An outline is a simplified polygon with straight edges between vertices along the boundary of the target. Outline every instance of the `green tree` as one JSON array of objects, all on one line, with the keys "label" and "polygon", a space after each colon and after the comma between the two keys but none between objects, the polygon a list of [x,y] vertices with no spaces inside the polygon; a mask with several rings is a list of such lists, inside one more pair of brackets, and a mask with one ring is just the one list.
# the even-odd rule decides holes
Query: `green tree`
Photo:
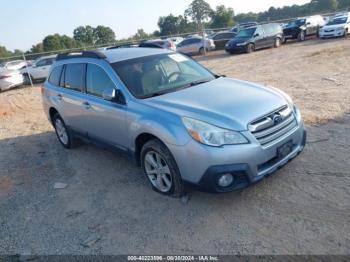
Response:
[{"label": "green tree", "polygon": [[178,34],[179,32],[177,25],[178,25],[178,17],[175,16],[171,14],[167,16],[160,17],[158,21],[158,25],[160,29],[160,35],[164,36],[165,35]]},{"label": "green tree", "polygon": [[207,20],[213,12],[213,11],[208,3],[203,0],[193,0],[191,4],[189,5],[188,9],[185,10],[185,16],[189,16],[197,25],[198,30],[202,29],[203,23],[203,21]]},{"label": "green tree", "polygon": [[25,53],[40,53],[44,51],[43,44],[42,42],[35,45],[33,45],[31,49],[27,52]]},{"label": "green tree", "polygon": [[8,57],[12,55],[12,53],[3,46],[0,46],[0,58],[7,57]]},{"label": "green tree", "polygon": [[350,0],[338,0],[338,8],[341,10],[350,10]]},{"label": "green tree", "polygon": [[336,0],[312,0],[309,5],[312,10],[316,12],[323,12],[336,11],[338,7],[338,1]]},{"label": "green tree", "polygon": [[80,26],[74,29],[73,33],[73,37],[75,41],[80,42],[86,45],[93,45],[95,41],[94,36],[94,28],[88,25],[86,26]]},{"label": "green tree", "polygon": [[100,25],[93,29],[94,33],[94,44],[99,45],[107,44],[116,42],[115,41],[115,34],[113,30],[109,27],[108,27]]},{"label": "green tree", "polygon": [[135,40],[139,40],[148,38],[150,36],[142,29],[138,29],[134,36],[132,38]]},{"label": "green tree", "polygon": [[221,6],[217,6],[215,12],[214,10],[211,16],[211,27],[213,28],[217,28],[230,27],[234,25],[234,10],[231,8],[227,8],[223,5],[219,5]]}]

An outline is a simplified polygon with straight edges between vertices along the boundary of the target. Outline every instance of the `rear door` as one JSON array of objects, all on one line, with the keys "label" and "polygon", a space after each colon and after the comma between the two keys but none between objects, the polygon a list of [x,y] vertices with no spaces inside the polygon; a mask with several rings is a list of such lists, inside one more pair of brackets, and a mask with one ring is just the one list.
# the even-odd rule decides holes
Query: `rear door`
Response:
[{"label": "rear door", "polygon": [[66,125],[69,129],[81,134],[86,135],[86,127],[85,123],[88,117],[85,111],[84,99],[85,75],[85,71],[86,65],[83,63],[72,63],[65,65],[60,81],[60,86],[59,90],[56,94],[56,100],[60,104],[59,111]]},{"label": "rear door", "polygon": [[117,88],[117,87],[108,74],[100,65],[89,63],[88,62],[86,72],[86,94],[84,102],[85,106],[85,113],[88,117],[86,123],[87,127],[87,131],[89,138],[100,141],[106,144],[112,145],[122,150],[126,150],[126,135],[127,137],[125,118],[127,108],[125,104],[104,100],[102,96],[105,89]]}]

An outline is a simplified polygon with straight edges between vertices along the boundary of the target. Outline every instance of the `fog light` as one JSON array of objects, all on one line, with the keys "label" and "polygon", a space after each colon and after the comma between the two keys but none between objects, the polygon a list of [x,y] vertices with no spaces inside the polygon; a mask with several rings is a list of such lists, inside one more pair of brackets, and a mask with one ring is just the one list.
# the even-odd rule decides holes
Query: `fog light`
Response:
[{"label": "fog light", "polygon": [[221,175],[219,179],[218,180],[218,185],[222,187],[226,187],[231,185],[234,179],[232,175],[233,174],[226,173],[228,174],[225,174]]}]

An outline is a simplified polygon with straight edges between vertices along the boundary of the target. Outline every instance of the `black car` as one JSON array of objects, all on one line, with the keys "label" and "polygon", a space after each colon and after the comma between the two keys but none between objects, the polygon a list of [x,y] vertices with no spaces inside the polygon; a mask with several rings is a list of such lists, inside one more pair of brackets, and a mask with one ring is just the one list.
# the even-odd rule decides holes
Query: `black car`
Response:
[{"label": "black car", "polygon": [[245,52],[249,53],[255,50],[263,48],[272,47],[279,47],[283,40],[283,32],[282,28],[279,24],[272,23],[268,24],[264,24],[251,27],[247,28],[240,31],[235,38],[231,39],[226,45],[225,50],[231,54],[239,52]]},{"label": "black car", "polygon": [[325,23],[323,17],[319,15],[314,15],[316,16],[313,16],[302,18],[297,19],[290,22],[284,27],[283,31],[285,39],[285,43],[288,39],[296,39],[299,41],[304,41],[307,36],[317,35],[319,31],[319,28],[323,26]]},{"label": "black car", "polygon": [[213,39],[215,46],[217,50],[224,49],[226,44],[230,39],[234,38],[237,34],[238,33],[230,32],[220,32],[212,34],[209,38]]}]

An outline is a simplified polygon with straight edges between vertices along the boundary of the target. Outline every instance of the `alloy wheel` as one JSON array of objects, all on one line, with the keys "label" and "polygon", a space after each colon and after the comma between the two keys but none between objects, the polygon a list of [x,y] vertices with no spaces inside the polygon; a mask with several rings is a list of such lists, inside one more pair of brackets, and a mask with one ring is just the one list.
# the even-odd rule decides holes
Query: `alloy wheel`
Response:
[{"label": "alloy wheel", "polygon": [[170,170],[168,165],[162,156],[157,152],[153,151],[148,151],[150,152],[147,152],[144,158],[144,165],[146,173],[149,179],[153,186],[162,192],[166,193],[167,192],[171,190],[172,186],[172,178]]}]

